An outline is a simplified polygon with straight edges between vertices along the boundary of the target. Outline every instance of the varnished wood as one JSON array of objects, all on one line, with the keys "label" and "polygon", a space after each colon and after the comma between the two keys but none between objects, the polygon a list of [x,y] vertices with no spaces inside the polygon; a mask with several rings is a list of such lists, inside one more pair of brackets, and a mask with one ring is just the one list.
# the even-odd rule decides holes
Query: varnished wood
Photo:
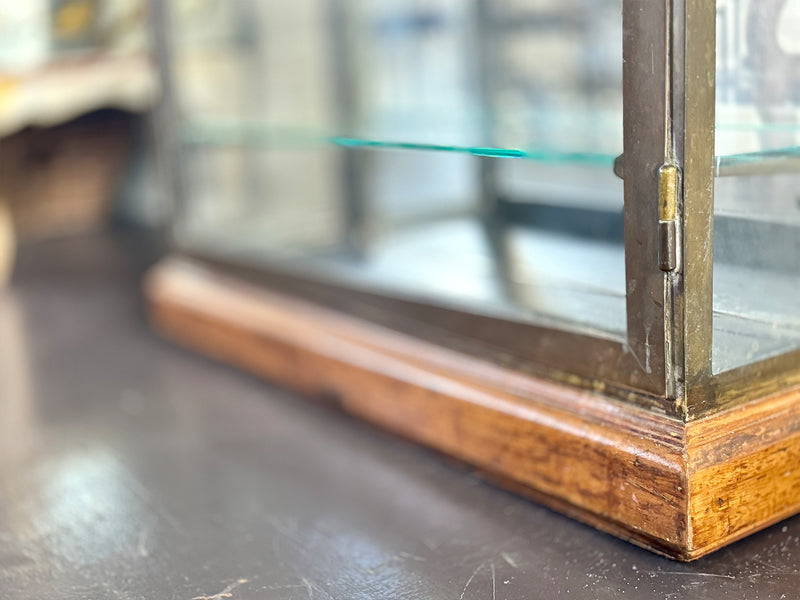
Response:
[{"label": "varnished wood", "polygon": [[690,485],[690,503],[689,514],[693,545],[692,556],[700,556],[800,511],[800,390],[795,389],[690,423],[686,425],[687,469]]},{"label": "varnished wood", "polygon": [[200,265],[170,258],[152,271],[145,282],[152,322],[166,336],[199,351],[305,393],[335,400],[344,410],[467,462],[509,487],[594,526],[671,557],[689,561],[797,511],[800,505],[800,394],[791,392],[687,424],[604,397],[601,390],[591,392],[529,376],[293,298],[279,295]]}]

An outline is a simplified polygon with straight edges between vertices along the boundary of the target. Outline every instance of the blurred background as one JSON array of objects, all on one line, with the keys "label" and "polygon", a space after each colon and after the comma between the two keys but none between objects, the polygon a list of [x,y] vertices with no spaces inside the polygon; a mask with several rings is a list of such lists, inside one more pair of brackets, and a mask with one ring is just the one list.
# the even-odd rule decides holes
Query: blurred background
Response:
[{"label": "blurred background", "polygon": [[164,198],[157,199],[149,167],[148,136],[149,114],[159,94],[157,75],[150,56],[149,25],[144,1],[54,2],[37,0],[32,2],[0,2],[0,198],[14,217],[16,235],[23,242],[95,230],[114,216],[149,225],[160,220]]}]

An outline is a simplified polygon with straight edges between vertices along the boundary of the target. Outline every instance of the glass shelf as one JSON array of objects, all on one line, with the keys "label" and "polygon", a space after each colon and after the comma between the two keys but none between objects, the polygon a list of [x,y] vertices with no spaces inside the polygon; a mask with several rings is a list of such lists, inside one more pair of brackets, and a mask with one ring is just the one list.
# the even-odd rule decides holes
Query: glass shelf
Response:
[{"label": "glass shelf", "polygon": [[[611,166],[617,154],[610,152],[598,152],[535,144],[527,146],[511,147],[463,143],[438,143],[431,141],[416,141],[437,137],[429,132],[413,134],[413,127],[405,128],[406,132],[393,139],[390,134],[382,138],[373,131],[368,135],[337,135],[321,129],[299,126],[275,125],[256,120],[212,118],[187,120],[182,129],[182,141],[189,146],[232,147],[285,150],[305,150],[327,145],[349,148],[362,148],[448,152],[486,157],[525,159],[542,163]],[[718,155],[715,160],[715,175],[722,177],[800,172],[800,145],[779,149]],[[800,125],[780,124],[727,123],[717,125],[718,130],[746,131],[753,132],[778,130],[784,132],[797,130],[800,135]],[[462,134],[445,133],[441,134],[443,141],[466,137]],[[563,131],[565,138],[574,140],[581,135],[573,130],[573,135]],[[587,139],[582,146],[588,148],[593,140]],[[601,127],[594,129],[595,137]],[[607,123],[605,129],[613,129]]]},{"label": "glass shelf", "polygon": [[[282,150],[306,150],[328,145],[349,148],[362,148],[448,152],[486,157],[526,159],[545,163],[611,166],[617,154],[613,152],[601,152],[586,150],[576,150],[544,144],[515,147],[510,147],[486,144],[471,144],[465,141],[464,129],[457,133],[444,132],[439,136],[428,131],[420,134],[413,133],[413,128],[396,128],[407,132],[388,133],[383,136],[373,130],[364,135],[355,134],[341,135],[309,127],[275,125],[255,120],[213,118],[188,120],[182,127],[182,142],[191,146],[230,147],[232,146]],[[587,148],[595,141],[598,129],[594,128],[594,135],[582,145]],[[578,138],[580,131],[571,136],[561,130],[562,137]],[[438,136],[444,143],[431,141]]]},{"label": "glass shelf", "polygon": [[721,156],[717,156],[715,160],[715,174],[719,177],[800,173],[800,146],[769,150]]},{"label": "glass shelf", "polygon": [[716,126],[716,151],[715,174],[720,177],[785,174],[800,173],[800,122],[790,122],[760,121],[751,114],[748,120],[718,122]]}]

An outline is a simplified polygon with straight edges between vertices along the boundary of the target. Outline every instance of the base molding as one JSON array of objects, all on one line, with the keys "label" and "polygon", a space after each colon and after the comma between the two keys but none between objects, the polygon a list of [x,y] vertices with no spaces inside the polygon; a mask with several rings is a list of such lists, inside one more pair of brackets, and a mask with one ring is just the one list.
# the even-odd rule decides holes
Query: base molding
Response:
[{"label": "base molding", "polygon": [[246,282],[200,262],[168,257],[149,272],[144,283],[151,323],[164,336],[190,348],[306,394],[333,400],[348,412],[469,463],[500,484],[591,525],[659,553],[681,560],[693,560],[800,510],[800,391],[795,390],[685,423],[590,392],[511,371],[475,358]]}]

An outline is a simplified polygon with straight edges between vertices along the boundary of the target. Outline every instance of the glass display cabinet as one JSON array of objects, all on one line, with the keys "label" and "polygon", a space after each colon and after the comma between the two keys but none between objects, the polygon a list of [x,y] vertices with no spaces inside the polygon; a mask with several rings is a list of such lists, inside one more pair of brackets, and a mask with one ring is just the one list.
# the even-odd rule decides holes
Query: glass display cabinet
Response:
[{"label": "glass display cabinet", "polygon": [[152,270],[145,284],[154,325],[170,338],[306,393],[330,399],[359,416],[462,459],[518,491],[621,537],[677,559],[692,560],[800,510],[800,46],[800,3],[796,0],[342,0],[175,0],[151,5],[165,95],[158,114],[161,158],[174,200],[174,254]]}]

